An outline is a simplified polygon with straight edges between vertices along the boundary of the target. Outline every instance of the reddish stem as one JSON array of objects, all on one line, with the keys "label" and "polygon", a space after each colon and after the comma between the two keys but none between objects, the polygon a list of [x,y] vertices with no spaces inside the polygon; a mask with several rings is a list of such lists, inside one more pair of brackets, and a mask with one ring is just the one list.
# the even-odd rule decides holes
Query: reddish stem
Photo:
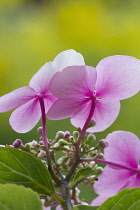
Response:
[{"label": "reddish stem", "polygon": [[140,173],[140,169],[136,168],[134,168],[127,166],[121,165],[123,164],[115,163],[113,162],[100,159],[96,159],[90,158],[88,159],[81,159],[82,163],[84,161],[85,162],[92,161],[99,162],[105,164],[106,164],[117,167],[131,171],[135,173]]},{"label": "reddish stem", "polygon": [[95,101],[96,99],[93,95],[92,99],[91,104],[92,102],[90,112],[86,121],[79,135],[76,145],[76,149],[77,157],[79,156],[79,148],[83,135],[84,135],[89,124],[93,115],[95,108]]},{"label": "reddish stem", "polygon": [[43,97],[44,96],[40,95],[38,97],[40,104],[42,116],[42,123],[43,135],[44,147],[45,145],[47,152],[48,150],[48,142],[47,138],[46,123],[46,118],[45,109]]},{"label": "reddish stem", "polygon": [[43,137],[44,145],[46,149],[46,154],[48,166],[48,170],[49,170],[52,177],[55,182],[59,185],[61,184],[61,180],[59,180],[59,179],[56,175],[52,169],[51,159],[49,150],[47,137],[46,124],[46,118],[45,109],[43,97],[44,96],[40,95],[38,97],[40,104],[42,116],[42,121]]}]

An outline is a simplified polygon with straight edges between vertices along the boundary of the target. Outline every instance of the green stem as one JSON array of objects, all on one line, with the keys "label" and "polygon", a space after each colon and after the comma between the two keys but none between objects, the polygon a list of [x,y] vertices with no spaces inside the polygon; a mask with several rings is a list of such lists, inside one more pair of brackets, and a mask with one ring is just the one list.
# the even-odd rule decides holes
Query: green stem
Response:
[{"label": "green stem", "polygon": [[63,184],[61,186],[61,190],[64,201],[65,200],[67,208],[65,209],[70,210],[72,209],[71,198],[69,190],[67,186],[68,186],[68,182],[67,181],[63,181]]},{"label": "green stem", "polygon": [[70,169],[66,176],[65,180],[68,182],[76,169],[77,165],[78,166],[80,162],[81,161],[77,160],[77,157]]}]

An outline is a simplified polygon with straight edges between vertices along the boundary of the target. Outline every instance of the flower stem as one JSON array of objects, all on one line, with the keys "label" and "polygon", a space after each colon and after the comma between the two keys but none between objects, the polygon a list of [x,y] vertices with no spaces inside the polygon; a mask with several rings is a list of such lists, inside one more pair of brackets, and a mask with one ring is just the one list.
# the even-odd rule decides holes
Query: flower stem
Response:
[{"label": "flower stem", "polygon": [[42,118],[42,122],[43,136],[44,145],[48,151],[48,142],[47,138],[46,123],[46,118],[45,109],[43,97],[40,95],[38,96],[39,100],[41,109]]},{"label": "flower stem", "polygon": [[84,135],[89,124],[93,115],[95,108],[95,102],[96,98],[93,96],[92,100],[92,104],[91,107],[90,112],[86,121],[82,129],[80,134],[79,135],[76,145],[76,152],[74,162],[71,167],[69,171],[66,176],[65,180],[68,181],[69,181],[71,177],[76,169],[77,165],[78,166],[80,162],[80,155],[79,153],[80,145],[83,135]]},{"label": "flower stem", "polygon": [[67,181],[63,181],[63,184],[61,186],[61,190],[63,199],[66,203],[67,208],[65,209],[67,210],[71,210],[72,208],[71,199],[70,192],[67,186],[68,186],[68,182]]},{"label": "flower stem", "polygon": [[76,154],[78,158],[79,156],[79,148],[83,135],[84,135],[89,124],[93,115],[95,108],[95,99],[93,95],[92,101],[91,104],[92,102],[90,112],[86,121],[79,135],[76,145]]},{"label": "flower stem", "polygon": [[47,137],[46,124],[46,118],[45,109],[43,97],[44,96],[40,95],[38,96],[39,100],[41,109],[42,117],[42,124],[43,134],[42,138],[43,136],[44,145],[46,150],[46,154],[48,166],[48,170],[49,170],[53,180],[59,185],[61,184],[61,180],[56,176],[52,168],[51,159],[49,150]]},{"label": "flower stem", "polygon": [[48,142],[47,138],[46,123],[46,118],[45,109],[43,97],[41,95],[37,96],[39,97],[40,107],[41,107],[42,121],[42,126],[43,134],[42,138],[43,136],[44,145],[46,149],[46,154],[48,163],[48,167],[50,167],[51,159],[49,153]]},{"label": "flower stem", "polygon": [[99,162],[105,164],[106,164],[120,168],[125,169],[131,171],[135,173],[140,173],[140,169],[136,168],[134,168],[127,166],[121,165],[123,164],[115,163],[113,162],[100,159],[89,158],[87,159],[81,159],[82,162],[87,162],[92,161]]}]

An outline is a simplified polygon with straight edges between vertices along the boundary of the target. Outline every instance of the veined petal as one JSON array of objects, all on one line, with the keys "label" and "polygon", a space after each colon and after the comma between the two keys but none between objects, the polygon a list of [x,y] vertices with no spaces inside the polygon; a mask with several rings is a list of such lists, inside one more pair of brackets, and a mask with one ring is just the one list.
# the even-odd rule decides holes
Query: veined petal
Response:
[{"label": "veined petal", "polygon": [[74,114],[71,119],[72,126],[73,125],[76,127],[84,128],[83,127],[88,117],[91,110],[92,103],[90,102],[86,103],[85,102],[84,106],[83,106],[75,113]]},{"label": "veined petal", "polygon": [[56,97],[51,94],[49,95],[44,95],[43,100],[44,98],[45,112],[46,114],[50,108],[54,103],[57,99]]},{"label": "veined petal", "polygon": [[49,89],[50,81],[53,76],[55,73],[55,71],[52,66],[52,62],[47,62],[49,63],[45,63],[39,70],[32,78],[30,81],[29,86],[35,89],[38,93],[43,94],[45,94]]},{"label": "veined petal", "polygon": [[98,177],[98,181],[95,181],[95,182],[94,186],[93,184],[94,190],[98,195],[107,196],[112,196],[121,190],[129,181],[133,175],[134,173],[131,171],[123,169],[121,170],[115,170],[108,166],[106,166],[103,171]]},{"label": "veined petal", "polygon": [[95,126],[88,129],[86,130],[89,132],[97,132],[104,131],[106,129],[114,122],[118,115],[120,110],[120,102],[116,100],[110,100],[101,99],[96,101],[95,110],[92,119],[93,120],[97,123],[96,124]]},{"label": "veined petal", "polygon": [[96,72],[95,68],[88,66],[72,66],[66,68],[61,72],[57,72],[52,79],[50,85],[50,90],[56,97],[66,99],[75,99],[83,97],[87,97],[91,95],[91,93],[93,94],[95,82],[96,82]]},{"label": "veined petal", "polygon": [[118,56],[112,56],[105,58],[104,59],[100,61],[96,68],[97,72],[97,81],[96,86],[97,96],[103,98],[120,100],[128,98],[136,94],[140,89],[140,60],[137,59],[133,57],[116,55]]},{"label": "veined petal", "polygon": [[41,112],[40,105],[38,101],[38,99],[33,99],[33,100],[23,105],[18,108],[12,113],[9,121],[11,126],[13,129],[14,130],[19,133],[25,133],[29,131],[36,125],[39,120],[41,116]]},{"label": "veined petal", "polygon": [[140,187],[140,174],[139,174],[132,176],[131,180],[127,183],[126,188],[133,188]]},{"label": "veined petal", "polygon": [[56,71],[60,71],[62,70],[68,66],[74,66],[85,65],[84,59],[82,55],[79,52],[78,54],[75,50],[69,49],[71,50],[67,50],[60,53],[56,56],[52,63],[54,70],[55,68],[55,73]]},{"label": "veined petal", "polygon": [[47,117],[52,120],[56,120],[63,119],[70,117],[78,110],[83,106],[83,102],[79,100],[72,100],[58,99],[52,106],[49,110],[47,114]]},{"label": "veined petal", "polygon": [[105,153],[104,156],[105,160],[111,161],[112,162],[121,164],[127,166],[135,168],[138,168],[138,162],[140,158],[140,142],[137,136],[130,132],[120,131],[114,131],[113,133],[109,134],[106,138],[106,139],[108,142],[108,147],[104,149]]},{"label": "veined petal", "polygon": [[31,100],[36,97],[36,93],[32,88],[28,87],[21,87],[23,88],[19,88],[7,94],[0,97],[0,112],[6,112],[15,108]]}]

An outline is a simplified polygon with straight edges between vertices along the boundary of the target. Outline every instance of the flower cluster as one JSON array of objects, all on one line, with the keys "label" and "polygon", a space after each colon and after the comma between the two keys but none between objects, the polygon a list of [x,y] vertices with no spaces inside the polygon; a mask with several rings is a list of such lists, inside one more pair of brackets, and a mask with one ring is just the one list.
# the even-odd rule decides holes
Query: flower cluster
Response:
[{"label": "flower cluster", "polygon": [[38,72],[33,77],[30,81],[29,87],[23,87],[15,90],[1,97],[0,98],[0,112],[6,112],[19,106],[12,114],[10,118],[10,124],[16,132],[23,133],[30,131],[38,122],[41,116],[39,100],[42,97],[44,101],[45,108],[48,118],[56,120],[71,117],[71,122],[74,126],[82,128],[90,112],[93,111],[91,119],[97,124],[93,127],[88,129],[89,132],[96,132],[103,131],[113,123],[118,115],[120,110],[120,100],[128,98],[132,96],[138,92],[140,88],[140,61],[132,57],[126,56],[110,56],[100,61],[96,68],[85,65],[83,56],[73,50],[68,50],[61,53],[55,58],[53,62],[49,62],[42,66]]},{"label": "flower cluster", "polygon": [[[0,112],[6,112],[15,108],[9,120],[11,126],[17,133],[25,133],[30,131],[38,122],[42,116],[42,127],[38,128],[38,132],[41,136],[39,142],[34,140],[24,145],[20,139],[15,140],[12,147],[25,151],[33,155],[40,160],[47,166],[49,171],[56,186],[61,186],[62,194],[60,197],[67,201],[68,209],[72,209],[70,206],[83,203],[76,194],[77,185],[82,182],[84,184],[93,184],[94,191],[98,194],[98,197],[92,201],[91,206],[99,206],[108,198],[114,195],[121,190],[127,187],[132,188],[140,186],[140,168],[139,164],[140,156],[140,141],[135,135],[129,132],[121,131],[115,131],[107,136],[105,140],[103,139],[96,143],[94,133],[103,131],[109,127],[116,119],[120,111],[120,100],[129,98],[139,92],[140,88],[140,60],[133,57],[120,55],[110,56],[101,60],[97,65],[96,68],[85,65],[84,59],[82,55],[73,50],[69,50],[59,53],[54,60],[45,64],[39,70],[31,79],[28,86],[19,88],[5,95],[0,97]],[[71,134],[68,130],[65,132],[59,131],[53,140],[47,139],[46,126],[46,117],[52,120],[59,120],[71,117],[71,123],[78,129]],[[85,175],[76,181],[72,181],[72,177],[77,174],[80,170],[86,174],[86,168],[90,175]],[[47,198],[47,205],[46,210],[51,208],[48,206],[59,204],[59,202]],[[61,151],[65,154],[56,161],[55,152]],[[98,166],[98,162],[106,165],[102,173],[102,168]],[[61,208],[60,205],[56,208]],[[47,162],[43,160],[46,158]],[[71,196],[71,203],[69,196]]]},{"label": "flower cluster", "polygon": [[96,181],[95,180],[94,189],[95,191],[99,196],[90,204],[94,206],[98,206],[100,205],[108,198],[114,195],[119,191],[125,188],[130,188],[139,187],[140,185],[140,168],[139,164],[140,158],[140,141],[137,136],[132,133],[123,131],[115,131],[107,136],[106,139],[108,143],[108,147],[104,149],[104,160],[99,161],[108,165],[104,168],[102,175],[101,173],[98,178],[100,180]]},{"label": "flower cluster", "polygon": [[13,129],[17,132],[21,133],[25,133],[29,131],[36,125],[39,120],[41,116],[40,102],[40,98],[43,98],[45,108],[45,112],[47,113],[49,109],[56,100],[57,99],[50,91],[50,82],[53,76],[57,71],[61,71],[63,69],[68,66],[79,65],[84,65],[84,60],[82,56],[78,53],[77,53],[73,50],[67,50],[66,52],[62,52],[57,56],[56,57],[53,62],[49,62],[45,64],[39,70],[32,78],[29,83],[29,87],[23,87],[15,90],[1,97],[0,98],[0,112],[6,112],[20,106],[20,107],[15,110],[12,114],[9,121]]}]

